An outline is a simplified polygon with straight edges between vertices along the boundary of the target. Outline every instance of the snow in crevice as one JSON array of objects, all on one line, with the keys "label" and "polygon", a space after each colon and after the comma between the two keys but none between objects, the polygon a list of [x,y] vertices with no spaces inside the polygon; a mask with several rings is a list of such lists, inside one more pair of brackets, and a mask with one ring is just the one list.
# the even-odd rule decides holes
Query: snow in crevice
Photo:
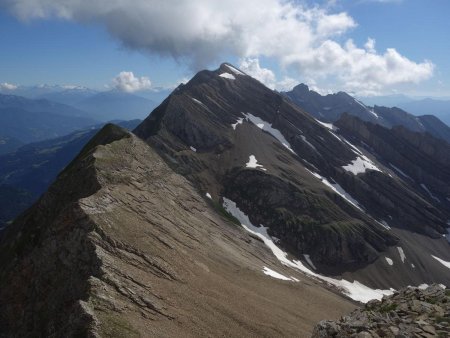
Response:
[{"label": "snow in crevice", "polygon": [[261,165],[256,162],[258,162],[255,156],[254,155],[250,155],[249,157],[249,161],[246,163],[246,167],[249,168],[260,168],[262,170],[266,171],[266,169]]},{"label": "snow in crevice", "polygon": [[300,136],[303,141],[304,142],[317,153],[320,154],[314,145],[310,143],[304,135],[300,135]]},{"label": "snow in crevice", "polygon": [[208,191],[205,195],[207,198],[212,199],[212,197],[210,193]]},{"label": "snow in crevice", "polygon": [[349,203],[361,211],[365,212],[364,211],[363,209],[357,201],[349,194],[337,183],[331,183],[324,177],[317,173],[311,171],[306,168],[305,169],[310,173],[321,181],[321,182],[343,198]]},{"label": "snow in crevice", "polygon": [[435,200],[440,203],[441,202],[439,198],[434,195],[428,188],[425,184],[423,184],[423,183],[419,185],[427,192],[429,196]]},{"label": "snow in crevice", "polygon": [[397,172],[403,176],[403,177],[408,178],[412,180],[412,178],[408,175],[405,173],[400,169],[391,163],[388,164]]},{"label": "snow in crevice", "polygon": [[394,264],[392,259],[388,257],[385,257],[386,262],[391,266]]},{"label": "snow in crevice", "polygon": [[398,252],[401,260],[403,264],[405,262],[406,258],[406,256],[404,252],[402,247],[397,247]]},{"label": "snow in crevice", "polygon": [[311,255],[305,254],[303,255],[307,263],[315,270],[316,270],[316,268],[312,261],[310,257],[310,256]]},{"label": "snow in crevice", "polygon": [[195,147],[191,146],[190,145],[190,149],[194,152],[197,152],[197,149]]},{"label": "snow in crevice", "polygon": [[204,103],[199,100],[195,98],[192,98],[193,101],[198,104],[206,108],[208,107],[204,104]]},{"label": "snow in crevice", "polygon": [[358,155],[362,155],[363,157],[363,153],[354,145],[344,138],[343,137],[343,141],[351,147],[353,152]]},{"label": "snow in crevice", "polygon": [[381,170],[368,158],[364,155],[360,155],[362,156],[359,156],[349,164],[343,167],[345,170],[351,172],[355,175],[366,172],[366,170],[372,170],[381,172]]},{"label": "snow in crevice", "polygon": [[329,123],[323,122],[317,119],[315,119],[317,122],[326,128],[332,131],[337,129],[336,128],[332,123]]},{"label": "snow in crevice", "polygon": [[273,241],[267,232],[268,228],[263,226],[257,227],[251,223],[247,215],[240,210],[237,206],[236,203],[226,198],[223,198],[224,202],[223,203],[224,208],[237,219],[245,230],[260,238],[282,264],[326,283],[337,288],[346,295],[356,301],[365,303],[372,299],[376,299],[380,300],[384,295],[390,295],[396,290],[392,289],[388,290],[373,289],[355,280],[356,281],[351,282],[344,279],[339,280],[321,275],[314,272],[308,268],[299,260],[291,260],[287,258],[287,253],[280,249]]},{"label": "snow in crevice", "polygon": [[234,131],[235,130],[236,130],[237,125],[242,124],[244,119],[242,118],[238,118],[236,122],[237,123],[231,124],[231,125]]},{"label": "snow in crevice", "polygon": [[232,80],[235,80],[236,79],[235,76],[229,73],[225,72],[226,73],[223,73],[219,75],[220,77]]},{"label": "snow in crevice", "polygon": [[444,260],[440,258],[433,255],[432,256],[432,257],[446,267],[450,269],[450,262]]},{"label": "snow in crevice", "polygon": [[247,75],[238,69],[227,64],[224,65],[235,74],[238,75]]},{"label": "snow in crevice", "polygon": [[299,280],[292,277],[287,277],[265,266],[263,268],[264,275],[265,274],[274,278],[287,281],[297,281]]},{"label": "snow in crevice", "polygon": [[391,228],[387,222],[383,220],[382,220],[377,223],[381,224],[386,230],[391,230]]},{"label": "snow in crevice", "polygon": [[250,113],[244,113],[244,115],[247,119],[259,128],[267,132],[277,139],[281,144],[294,154],[295,154],[290,144],[285,138],[279,130],[272,127],[272,124],[269,123],[256,116],[255,116]]}]

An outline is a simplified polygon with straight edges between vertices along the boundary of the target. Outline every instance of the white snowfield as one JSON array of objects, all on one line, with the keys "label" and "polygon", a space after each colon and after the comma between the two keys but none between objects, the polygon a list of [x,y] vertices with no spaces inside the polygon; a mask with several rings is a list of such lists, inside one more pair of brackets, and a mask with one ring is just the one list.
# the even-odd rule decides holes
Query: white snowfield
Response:
[{"label": "white snowfield", "polygon": [[249,161],[246,163],[246,167],[249,168],[260,168],[262,170],[266,171],[266,168],[262,167],[264,166],[257,163],[258,162],[255,156],[254,155],[250,155],[249,157]]},{"label": "white snowfield", "polygon": [[195,147],[191,146],[190,145],[190,149],[194,152],[198,151],[197,150]]},{"label": "white snowfield", "polygon": [[433,255],[432,256],[433,258],[441,263],[441,264],[450,269],[450,262],[444,260]]},{"label": "white snowfield", "polygon": [[280,131],[272,127],[272,124],[269,123],[256,116],[255,116],[250,113],[244,113],[245,118],[261,129],[267,132],[277,139],[281,144],[294,154],[295,154],[290,144],[285,138]]},{"label": "white snowfield", "polygon": [[236,79],[235,76],[229,73],[225,73],[227,72],[223,73],[219,75],[220,77],[232,80],[235,80]]},{"label": "white snowfield", "polygon": [[309,276],[322,281],[337,288],[346,295],[356,301],[365,303],[373,299],[377,299],[379,300],[385,295],[390,295],[396,290],[392,289],[388,290],[372,289],[355,280],[356,281],[351,282],[343,279],[339,280],[317,274],[303,265],[302,261],[292,260],[292,261],[287,258],[287,253],[277,247],[267,232],[268,228],[263,226],[257,227],[252,224],[247,216],[237,207],[236,203],[224,197],[223,206],[228,212],[238,219],[244,229],[262,239],[265,244],[272,252],[279,261],[284,265],[306,274]]},{"label": "white snowfield", "polygon": [[386,260],[388,264],[392,266],[394,264],[392,259],[388,257],[385,257],[385,261]]},{"label": "white snowfield", "polygon": [[207,191],[206,196],[207,198],[212,199],[212,197],[210,193],[208,192]]},{"label": "white snowfield", "polygon": [[247,75],[238,69],[227,64],[225,66],[235,74],[238,75]]},{"label": "white snowfield", "polygon": [[373,170],[381,172],[381,170],[368,158],[364,155],[360,155],[354,160],[349,164],[342,167],[347,171],[351,172],[355,175],[366,172],[366,170]]}]

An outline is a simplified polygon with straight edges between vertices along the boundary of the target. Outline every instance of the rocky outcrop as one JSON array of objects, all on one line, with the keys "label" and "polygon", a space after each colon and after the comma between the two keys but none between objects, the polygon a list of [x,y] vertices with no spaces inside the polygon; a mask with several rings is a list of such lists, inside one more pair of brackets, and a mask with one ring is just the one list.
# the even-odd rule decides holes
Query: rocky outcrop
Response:
[{"label": "rocky outcrop", "polygon": [[377,338],[381,337],[394,338],[421,337],[421,338],[444,337],[450,337],[450,290],[440,285],[433,285],[423,288],[410,287],[395,293],[391,296],[385,297],[380,301],[370,301],[364,308],[355,310],[350,315],[342,317],[339,321],[321,321],[314,329],[312,338],[346,338],[350,337],[365,338]]}]

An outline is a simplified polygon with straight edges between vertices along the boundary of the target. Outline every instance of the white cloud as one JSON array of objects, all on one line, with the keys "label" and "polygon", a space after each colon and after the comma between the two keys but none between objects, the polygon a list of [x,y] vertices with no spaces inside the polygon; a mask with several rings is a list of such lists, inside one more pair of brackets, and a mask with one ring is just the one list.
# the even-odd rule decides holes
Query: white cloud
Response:
[{"label": "white cloud", "polygon": [[18,87],[19,86],[10,83],[4,82],[5,83],[0,83],[0,90],[5,90],[12,91],[17,89]]},{"label": "white cloud", "polygon": [[268,87],[272,89],[276,89],[280,91],[286,91],[291,90],[294,86],[298,84],[298,80],[296,80],[290,77],[285,77],[280,80],[277,79],[275,74],[272,70],[260,66],[259,58],[244,58],[246,59],[241,59],[239,67],[242,71],[256,79]]},{"label": "white cloud", "polygon": [[133,72],[129,72],[123,71],[118,74],[113,80],[113,84],[116,89],[121,91],[130,93],[143,90],[150,89],[151,87],[151,82],[148,77],[135,77]]},{"label": "white cloud", "polygon": [[259,59],[255,58],[247,58],[241,60],[240,65],[240,69],[249,75],[253,77],[264,84],[268,87],[273,89],[275,86],[276,78],[274,72],[271,70],[266,68],[262,68],[259,63]]},{"label": "white cloud", "polygon": [[[381,52],[375,51],[374,40],[369,40],[364,47],[358,47],[351,41],[341,42],[358,25],[347,12],[332,13],[334,0],[323,7],[308,7],[301,2],[292,0],[179,0],[175,3],[165,0],[134,0],[132,4],[127,0],[92,0],[88,2],[77,0],[9,0],[0,5],[7,8],[19,18],[24,19],[56,17],[83,23],[94,23],[104,25],[108,31],[126,47],[144,52],[171,57],[179,61],[186,62],[195,70],[223,61],[223,55],[231,55],[242,59],[263,57],[276,60],[283,69],[295,70],[289,77],[309,77],[332,80],[338,86],[345,86],[358,90],[377,90],[405,83],[416,83],[430,78],[433,73],[433,64],[429,61],[415,62],[398,53],[394,48]],[[269,73],[265,72],[264,81],[272,82]]]}]

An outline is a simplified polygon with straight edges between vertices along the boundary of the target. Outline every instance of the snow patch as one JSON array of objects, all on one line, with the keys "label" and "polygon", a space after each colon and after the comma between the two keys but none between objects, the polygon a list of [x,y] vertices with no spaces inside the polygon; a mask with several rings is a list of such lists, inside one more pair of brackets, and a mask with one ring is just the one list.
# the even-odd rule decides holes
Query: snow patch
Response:
[{"label": "snow patch", "polygon": [[206,196],[207,198],[212,199],[212,197],[210,193],[208,192],[207,191]]},{"label": "snow patch", "polygon": [[225,73],[227,72],[223,73],[219,75],[220,77],[232,80],[235,80],[236,79],[235,76],[229,73]]},{"label": "snow patch", "polygon": [[419,185],[429,194],[429,196],[435,200],[440,203],[441,202],[439,198],[438,198],[430,191],[426,185],[422,183],[422,184]]},{"label": "snow patch", "polygon": [[406,256],[405,255],[402,247],[397,247],[398,252],[401,260],[403,264],[405,262],[406,258]]},{"label": "snow patch", "polygon": [[302,272],[312,277],[323,281],[337,288],[353,300],[365,303],[373,299],[381,300],[384,295],[391,295],[396,290],[392,289],[388,290],[372,289],[357,281],[351,282],[343,279],[339,280],[324,276],[316,273],[304,266],[302,262],[297,260],[289,260],[286,253],[276,246],[267,232],[268,228],[263,226],[257,227],[251,223],[247,215],[240,210],[237,206],[236,203],[224,197],[223,205],[225,209],[237,219],[238,219],[244,229],[260,238],[282,264],[289,267]]},{"label": "snow patch", "polygon": [[190,146],[190,149],[194,152],[196,152],[198,150],[192,146]]},{"label": "snow patch", "polygon": [[234,131],[235,130],[236,130],[237,125],[242,124],[244,119],[242,118],[238,118],[236,122],[237,123],[231,124],[231,125]]},{"label": "snow patch", "polygon": [[315,146],[310,143],[304,135],[300,135],[300,136],[303,141],[304,142],[316,152],[319,153]]},{"label": "snow patch", "polygon": [[279,142],[291,152],[295,154],[290,144],[285,138],[280,131],[272,127],[272,124],[269,123],[265,121],[260,118],[249,113],[245,113],[244,115],[246,119],[250,121],[258,127],[263,130],[267,132],[277,139]]},{"label": "snow patch", "polygon": [[391,228],[386,221],[382,220],[379,222],[377,223],[379,223],[387,230],[391,230]]},{"label": "snow patch", "polygon": [[411,264],[411,267],[414,268],[415,268],[415,266],[412,262]]},{"label": "snow patch", "polygon": [[358,202],[349,194],[337,183],[331,183],[325,178],[319,174],[311,171],[306,168],[304,168],[308,171],[314,176],[319,179],[322,183],[329,187],[332,190],[343,198],[349,203],[360,210],[364,212],[364,211]]},{"label": "snow patch", "polygon": [[381,172],[381,170],[368,158],[364,155],[360,156],[359,156],[348,165],[342,167],[347,171],[351,172],[355,175],[366,172],[366,170],[373,170]]},{"label": "snow patch", "polygon": [[257,161],[256,157],[254,155],[250,155],[249,157],[249,161],[246,163],[246,167],[249,168],[258,168],[258,167],[265,171],[267,170],[263,167],[263,165],[258,164]]},{"label": "snow patch", "polygon": [[[289,281],[294,281],[291,277],[287,277],[265,266],[263,268],[264,275],[265,274],[277,279]],[[296,281],[298,281],[297,279]]]},{"label": "snow patch", "polygon": [[391,266],[394,264],[392,259],[388,257],[385,257],[386,262]]},{"label": "snow patch", "polygon": [[406,178],[408,178],[412,180],[412,178],[408,175],[405,173],[400,169],[391,163],[388,164],[395,170],[395,171],[399,173]]},{"label": "snow patch", "polygon": [[[444,235],[444,236],[449,243],[450,243],[450,227],[448,228],[447,229],[447,234]],[[446,225],[450,225],[450,221],[446,223],[448,224]]]},{"label": "snow patch", "polygon": [[310,255],[306,254],[304,254],[304,257],[308,264],[315,270],[316,270],[316,268],[312,261],[310,257]]},{"label": "snow patch", "polygon": [[450,262],[444,260],[433,255],[432,256],[432,257],[441,263],[441,264],[450,269]]},{"label": "snow patch", "polygon": [[231,66],[227,64],[224,65],[235,74],[238,75],[245,75],[244,73],[236,68]]},{"label": "snow patch", "polygon": [[326,123],[316,119],[317,122],[326,128],[333,131],[334,130],[336,129],[332,123]]}]

